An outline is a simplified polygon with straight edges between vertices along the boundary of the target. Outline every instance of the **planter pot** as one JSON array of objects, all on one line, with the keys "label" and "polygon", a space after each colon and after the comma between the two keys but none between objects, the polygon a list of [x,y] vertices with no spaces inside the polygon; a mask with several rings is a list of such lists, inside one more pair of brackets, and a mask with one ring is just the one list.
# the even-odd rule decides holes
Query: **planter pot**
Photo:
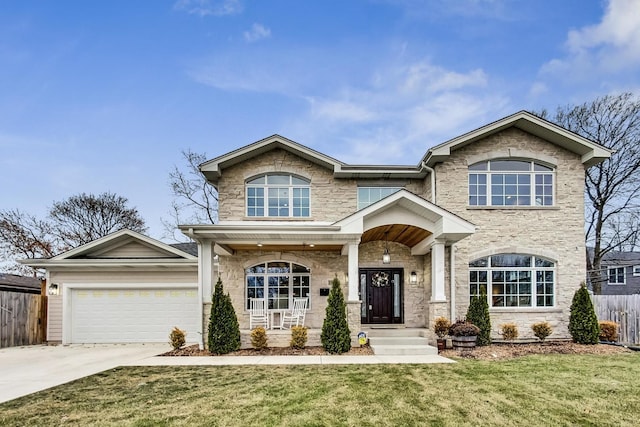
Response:
[{"label": "planter pot", "polygon": [[437,345],[438,353],[445,350],[446,346],[446,340],[444,339],[437,339]]},{"label": "planter pot", "polygon": [[460,350],[470,350],[476,347],[477,336],[454,336],[452,339],[454,348]]}]

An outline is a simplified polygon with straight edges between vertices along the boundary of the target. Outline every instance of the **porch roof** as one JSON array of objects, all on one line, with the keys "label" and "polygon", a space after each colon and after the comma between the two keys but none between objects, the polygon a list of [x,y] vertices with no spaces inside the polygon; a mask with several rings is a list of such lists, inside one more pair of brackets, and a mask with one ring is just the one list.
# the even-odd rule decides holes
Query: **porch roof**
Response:
[{"label": "porch roof", "polygon": [[462,218],[406,190],[401,190],[365,208],[334,223],[271,221],[267,222],[259,221],[236,222],[211,225],[182,225],[178,228],[187,236],[197,241],[209,241],[215,243],[215,253],[223,255],[230,255],[239,250],[318,250],[341,251],[346,244],[386,239],[407,245],[412,249],[412,254],[419,255],[429,252],[431,244],[437,239],[449,243],[458,241],[474,233],[475,226]]}]

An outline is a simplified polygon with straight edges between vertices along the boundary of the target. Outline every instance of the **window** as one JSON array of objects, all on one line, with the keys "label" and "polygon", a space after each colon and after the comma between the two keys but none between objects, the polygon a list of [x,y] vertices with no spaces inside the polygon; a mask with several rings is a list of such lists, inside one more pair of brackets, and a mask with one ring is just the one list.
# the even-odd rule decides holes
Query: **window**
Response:
[{"label": "window", "polygon": [[608,267],[608,284],[613,285],[625,285],[625,267]]},{"label": "window", "polygon": [[265,174],[247,181],[246,186],[246,194],[247,216],[252,217],[310,217],[310,182],[305,179],[291,175]]},{"label": "window", "polygon": [[640,276],[640,265],[636,265],[634,266],[633,267],[633,276]]},{"label": "window", "polygon": [[268,298],[268,309],[287,309],[292,306],[293,298],[310,297],[310,279],[311,275],[310,271],[307,267],[294,263],[278,261],[264,263],[258,264],[246,269],[246,287],[247,293],[246,307],[248,310],[250,305],[249,298]]},{"label": "window", "polygon": [[365,208],[370,205],[402,189],[403,188],[397,187],[358,187],[358,191],[357,195],[358,201],[358,210]]},{"label": "window", "polygon": [[553,193],[554,183],[554,169],[531,161],[509,160],[493,160],[482,162],[469,166],[469,206],[552,206],[554,197]]},{"label": "window", "polygon": [[470,289],[470,297],[477,296],[486,293],[490,307],[554,307],[555,266],[553,262],[536,256],[517,254],[500,254],[478,259],[469,263],[470,271],[469,281]]}]

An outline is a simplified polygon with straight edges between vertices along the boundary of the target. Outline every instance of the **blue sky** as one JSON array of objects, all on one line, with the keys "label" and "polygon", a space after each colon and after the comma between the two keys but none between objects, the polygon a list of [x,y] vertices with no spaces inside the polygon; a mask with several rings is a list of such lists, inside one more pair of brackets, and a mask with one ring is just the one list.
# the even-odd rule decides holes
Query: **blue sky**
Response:
[{"label": "blue sky", "polygon": [[522,109],[537,110],[588,101],[605,94],[632,91],[640,93],[640,0],[413,0],[271,1],[246,0],[68,1],[1,0],[0,7],[0,209],[18,209],[43,217],[51,203],[76,194],[110,191],[128,198],[146,220],[152,237],[162,238],[161,216],[167,218],[171,199],[167,176],[174,165],[182,165],[181,150],[190,149],[214,157],[277,133],[348,163],[415,164],[429,147]]}]

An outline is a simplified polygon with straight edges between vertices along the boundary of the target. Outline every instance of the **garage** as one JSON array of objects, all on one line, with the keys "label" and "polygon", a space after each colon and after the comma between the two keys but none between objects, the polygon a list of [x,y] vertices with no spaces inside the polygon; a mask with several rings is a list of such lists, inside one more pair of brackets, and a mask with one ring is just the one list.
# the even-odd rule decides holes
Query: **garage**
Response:
[{"label": "garage", "polygon": [[168,342],[170,330],[176,326],[187,332],[187,341],[197,342],[198,303],[196,283],[189,286],[156,286],[136,287],[132,284],[99,288],[77,286],[70,289],[70,332],[69,343],[113,343]]}]

